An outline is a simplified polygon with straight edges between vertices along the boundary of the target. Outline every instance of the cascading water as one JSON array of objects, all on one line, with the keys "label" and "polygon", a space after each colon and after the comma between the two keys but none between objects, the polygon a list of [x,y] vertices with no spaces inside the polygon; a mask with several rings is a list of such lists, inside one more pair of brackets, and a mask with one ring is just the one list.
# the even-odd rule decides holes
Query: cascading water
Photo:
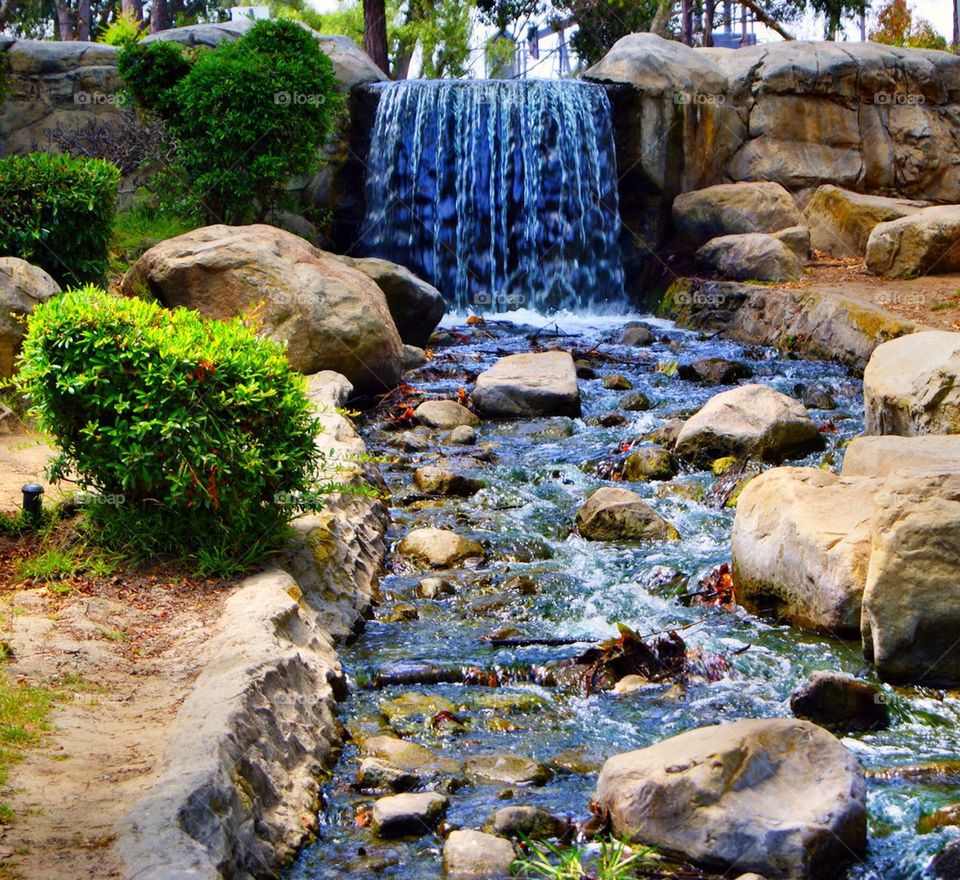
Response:
[{"label": "cascading water", "polygon": [[401,263],[439,288],[453,309],[499,311],[524,306],[543,312],[564,308],[614,311],[623,301],[623,276],[618,239],[620,231],[615,157],[609,102],[602,86],[572,81],[527,80],[523,81],[428,81],[391,83],[384,86],[376,114],[367,178],[364,253]]}]

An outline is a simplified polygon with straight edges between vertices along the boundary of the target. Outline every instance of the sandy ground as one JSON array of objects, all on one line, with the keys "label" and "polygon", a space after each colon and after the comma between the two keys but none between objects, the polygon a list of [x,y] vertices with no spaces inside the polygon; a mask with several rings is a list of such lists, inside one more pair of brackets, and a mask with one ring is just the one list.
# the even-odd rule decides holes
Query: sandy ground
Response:
[{"label": "sandy ground", "polygon": [[5,419],[0,425],[0,511],[12,511],[20,507],[22,502],[21,485],[31,482],[38,482],[45,487],[45,498],[54,499],[61,496],[60,490],[50,484],[45,475],[46,463],[53,453],[44,436],[17,423],[8,426]]}]

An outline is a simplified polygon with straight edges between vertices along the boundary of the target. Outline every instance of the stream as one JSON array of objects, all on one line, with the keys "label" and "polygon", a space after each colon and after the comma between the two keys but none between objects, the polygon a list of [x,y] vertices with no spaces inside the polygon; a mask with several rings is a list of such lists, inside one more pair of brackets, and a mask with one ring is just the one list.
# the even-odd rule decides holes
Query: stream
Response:
[{"label": "stream", "polygon": [[[681,532],[681,541],[643,545],[588,542],[570,532],[576,509],[601,484],[595,464],[616,457],[621,445],[648,434],[674,415],[686,416],[727,386],[703,385],[674,376],[672,365],[710,356],[748,363],[757,381],[796,396],[799,386],[816,386],[835,398],[836,410],[810,410],[817,423],[831,423],[826,450],[792,464],[840,467],[843,443],[863,430],[861,382],[838,364],[791,359],[776,350],[705,338],[655,319],[644,318],[658,339],[650,348],[616,345],[626,317],[583,319],[515,311],[509,318],[470,326],[447,317],[443,341],[427,365],[406,375],[407,383],[426,398],[452,398],[500,356],[541,347],[599,351],[615,360],[594,359],[597,379],[580,379],[583,418],[481,423],[477,446],[444,446],[441,453],[462,472],[485,480],[488,487],[469,498],[422,499],[411,482],[414,468],[438,459],[440,432],[425,452],[402,451],[396,431],[384,430],[384,408],[361,417],[360,427],[391,491],[391,546],[414,527],[437,526],[476,540],[487,548],[487,562],[443,574],[456,591],[433,599],[419,599],[415,588],[426,573],[391,555],[381,588],[383,600],[363,634],[340,654],[352,688],[340,714],[352,737],[324,790],[318,837],[283,875],[289,880],[354,877],[439,878],[442,838],[437,834],[410,841],[380,841],[354,820],[358,810],[376,798],[352,790],[360,739],[392,731],[458,763],[473,755],[504,753],[531,757],[552,769],[552,779],[540,786],[471,782],[451,793],[446,827],[480,828],[495,810],[507,804],[532,804],[582,822],[604,758],[701,726],[750,717],[790,716],[788,697],[816,670],[838,670],[875,680],[856,642],[844,642],[759,619],[743,610],[690,606],[677,599],[728,558],[733,509],[709,503],[714,474],[683,470],[670,482],[617,483],[638,492]],[[643,633],[677,628],[689,648],[724,657],[730,667],[719,681],[651,684],[626,695],[517,681],[499,687],[445,683],[375,687],[377,673],[395,662],[422,662],[486,670],[531,670],[580,653],[589,645],[493,647],[484,635],[593,641],[614,637],[618,620]],[[918,817],[960,798],[960,762],[947,767],[939,786],[908,781],[893,773],[868,779],[869,850],[866,862],[850,869],[849,880],[920,878],[931,855],[950,838],[950,829],[918,834]],[[883,685],[891,707],[891,729],[842,739],[869,770],[955,760],[960,744],[958,694]],[[605,428],[591,420],[614,410],[627,392],[605,389],[602,378],[619,372],[654,403],[646,412],[624,412],[627,423]],[[430,725],[435,712],[452,708],[461,723]]]}]

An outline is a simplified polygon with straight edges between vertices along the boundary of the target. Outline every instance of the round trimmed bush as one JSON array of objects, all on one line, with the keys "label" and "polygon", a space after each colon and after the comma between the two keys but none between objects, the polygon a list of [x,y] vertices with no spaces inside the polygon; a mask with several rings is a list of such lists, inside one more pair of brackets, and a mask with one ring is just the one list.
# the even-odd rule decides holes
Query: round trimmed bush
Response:
[{"label": "round trimmed bush", "polygon": [[258,338],[242,319],[215,322],[183,308],[169,311],[152,302],[114,297],[94,287],[65,292],[37,308],[30,319],[21,357],[19,383],[41,428],[54,436],[60,452],[50,471],[54,479],[68,475],[109,502],[96,505],[89,510],[106,544],[121,544],[144,553],[170,553],[193,560],[200,571],[221,573],[243,569],[276,547],[298,496],[313,494],[320,456],[314,441],[320,427],[306,398],[304,378],[290,369],[281,345]]}]

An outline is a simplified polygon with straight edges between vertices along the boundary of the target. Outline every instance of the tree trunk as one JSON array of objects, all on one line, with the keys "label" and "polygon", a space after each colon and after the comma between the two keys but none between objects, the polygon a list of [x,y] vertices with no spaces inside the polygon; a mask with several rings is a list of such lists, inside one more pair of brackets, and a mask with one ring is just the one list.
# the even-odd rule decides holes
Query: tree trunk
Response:
[{"label": "tree trunk", "polygon": [[960,54],[960,0],[954,0],[953,9],[953,49],[954,53]]},{"label": "tree trunk", "polygon": [[649,32],[662,36],[666,35],[670,19],[672,17],[674,6],[674,0],[660,0],[658,7],[650,26]]},{"label": "tree trunk", "polygon": [[705,0],[704,17],[703,47],[713,47],[713,42],[712,35],[714,28],[715,0]]},{"label": "tree trunk", "polygon": [[753,0],[740,0],[743,6],[752,11],[758,20],[776,32],[785,40],[793,40],[796,38],[784,29],[781,25],[765,13],[763,9]]},{"label": "tree trunk", "polygon": [[88,42],[90,41],[91,33],[91,19],[92,17],[90,0],[78,0],[77,7],[77,34],[78,40]]},{"label": "tree trunk", "polygon": [[73,29],[71,12],[67,3],[62,0],[58,0],[57,5],[57,16],[58,28],[61,41],[66,41],[75,39],[75,35]]},{"label": "tree trunk", "polygon": [[150,16],[150,31],[154,33],[165,30],[169,28],[169,19],[167,5],[167,0],[153,0],[152,8]]},{"label": "tree trunk", "polygon": [[376,66],[389,76],[389,69],[387,43],[385,0],[363,0],[364,34],[364,49]]},{"label": "tree trunk", "polygon": [[681,41],[688,46],[692,46],[692,0],[681,0]]}]

